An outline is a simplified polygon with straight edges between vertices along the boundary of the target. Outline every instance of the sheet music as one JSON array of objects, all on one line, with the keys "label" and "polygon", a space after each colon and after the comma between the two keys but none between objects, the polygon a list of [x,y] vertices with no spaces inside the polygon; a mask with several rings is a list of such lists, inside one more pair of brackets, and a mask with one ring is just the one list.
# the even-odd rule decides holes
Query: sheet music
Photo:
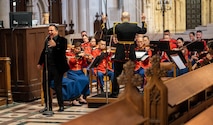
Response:
[{"label": "sheet music", "polygon": [[141,58],[141,62],[142,61],[146,60],[149,56],[150,55],[145,55]]},{"label": "sheet music", "polygon": [[141,60],[142,61],[146,60],[149,56],[148,54],[147,56],[147,52],[141,51],[135,51],[136,58]]},{"label": "sheet music", "polygon": [[143,57],[146,53],[147,52],[141,51],[135,51],[136,58],[138,58],[138,59]]},{"label": "sheet music", "polygon": [[183,69],[186,68],[186,67],[183,62],[179,56],[180,55],[174,54],[176,55],[170,55],[174,62],[175,62],[179,69]]}]

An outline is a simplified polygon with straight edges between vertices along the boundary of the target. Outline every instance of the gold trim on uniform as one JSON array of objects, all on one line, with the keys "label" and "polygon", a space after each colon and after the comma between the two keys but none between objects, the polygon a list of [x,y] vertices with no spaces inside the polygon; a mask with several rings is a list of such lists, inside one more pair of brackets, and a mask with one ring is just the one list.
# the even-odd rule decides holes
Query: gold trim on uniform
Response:
[{"label": "gold trim on uniform", "polygon": [[117,43],[121,44],[125,44],[123,45],[128,44],[130,45],[135,43],[133,42],[135,41],[120,41]]}]

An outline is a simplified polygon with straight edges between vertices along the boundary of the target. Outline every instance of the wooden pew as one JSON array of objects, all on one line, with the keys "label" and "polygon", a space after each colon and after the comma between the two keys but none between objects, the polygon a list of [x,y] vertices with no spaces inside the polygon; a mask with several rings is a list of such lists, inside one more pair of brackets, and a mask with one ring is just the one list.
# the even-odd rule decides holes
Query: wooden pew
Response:
[{"label": "wooden pew", "polygon": [[144,117],[138,114],[134,112],[137,112],[133,109],[131,104],[125,99],[118,101],[105,106],[100,108],[100,109],[76,119],[72,120],[69,122],[62,124],[65,125],[71,125],[69,124],[76,125],[115,125],[128,125],[131,123],[139,124],[143,123],[148,119],[142,118]]},{"label": "wooden pew", "polygon": [[[213,76],[212,78],[213,70],[213,63],[183,75],[163,82],[165,84],[162,84],[162,78],[161,80],[162,73],[162,69],[160,65],[159,59],[156,58],[152,59],[152,67],[146,71],[147,76],[151,77],[144,89],[144,117],[149,118],[148,122],[144,125],[154,124],[165,125],[178,125],[183,124],[207,108],[213,104],[213,97],[212,99],[213,91]],[[163,87],[166,86],[166,90],[165,87]]]},{"label": "wooden pew", "polygon": [[213,106],[210,107],[204,111],[202,112],[197,116],[186,123],[184,124],[187,125],[201,125],[199,124],[206,125],[213,125],[213,115],[212,114],[213,110]]},{"label": "wooden pew", "polygon": [[183,75],[164,82],[168,89],[168,105],[169,103],[168,112],[168,116],[169,124],[172,125],[176,125],[181,124],[187,121],[208,107],[213,104],[213,100],[212,96],[213,92],[213,76],[212,78],[213,70],[213,64],[209,64],[209,65],[203,67],[196,70]]},{"label": "wooden pew", "polygon": [[[85,124],[85,122],[89,125],[97,124],[106,125],[110,124],[111,125],[141,124],[148,125],[152,124],[167,125],[180,125],[185,123],[194,117],[199,120],[201,118],[196,118],[195,116],[202,112],[213,104],[213,76],[212,78],[213,70],[213,64],[210,64],[198,69],[188,73],[164,82],[161,79],[161,75],[160,64],[159,59],[156,58],[152,60],[152,69],[148,70],[146,74],[151,76],[150,80],[144,88],[144,94],[139,94],[138,90],[134,87],[140,85],[137,83],[141,83],[140,78],[133,75],[134,64],[129,64],[124,66],[124,70],[121,75],[118,79],[119,84],[122,83],[125,87],[124,94],[120,95],[119,100],[103,107],[91,113],[65,123],[65,125],[72,124],[76,124],[81,125]],[[213,109],[209,109],[205,112],[212,112]],[[204,122],[212,123],[206,120]],[[205,115],[201,116],[205,118]]]},{"label": "wooden pew", "polygon": [[128,71],[126,70],[122,72],[122,74],[118,79],[118,83],[126,86],[124,92],[125,93],[120,94],[118,99],[114,102],[104,106],[99,109],[95,111],[78,118],[63,124],[64,125],[71,125],[69,124],[78,125],[128,125],[132,124],[133,125],[137,125],[145,123],[148,119],[143,117],[142,113],[143,111],[143,96],[135,87],[142,83],[142,79],[140,79],[139,75],[134,75],[134,64],[133,62],[131,63],[127,63],[127,66],[125,63],[124,69],[131,69]]}]

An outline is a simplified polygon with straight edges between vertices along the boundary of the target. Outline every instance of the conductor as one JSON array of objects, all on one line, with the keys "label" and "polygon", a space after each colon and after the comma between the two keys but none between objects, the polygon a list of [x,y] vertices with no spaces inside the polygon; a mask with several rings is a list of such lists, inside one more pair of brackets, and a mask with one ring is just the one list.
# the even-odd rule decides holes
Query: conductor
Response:
[{"label": "conductor", "polygon": [[103,21],[102,27],[103,33],[109,35],[113,35],[117,36],[118,41],[114,44],[116,44],[116,49],[114,61],[114,78],[112,84],[112,92],[110,96],[109,97],[115,98],[118,96],[119,92],[119,86],[117,82],[117,78],[121,73],[123,69],[123,64],[124,64],[129,60],[135,61],[136,59],[135,52],[134,47],[135,49],[134,39],[136,34],[145,34],[147,31],[147,25],[145,22],[145,17],[143,13],[141,17],[142,23],[142,27],[136,26],[138,25],[134,23],[130,23],[130,14],[127,12],[123,12],[121,16],[121,19],[122,23],[119,23],[112,28],[108,29],[106,28],[106,24],[107,18],[104,14],[102,17],[102,21]]}]

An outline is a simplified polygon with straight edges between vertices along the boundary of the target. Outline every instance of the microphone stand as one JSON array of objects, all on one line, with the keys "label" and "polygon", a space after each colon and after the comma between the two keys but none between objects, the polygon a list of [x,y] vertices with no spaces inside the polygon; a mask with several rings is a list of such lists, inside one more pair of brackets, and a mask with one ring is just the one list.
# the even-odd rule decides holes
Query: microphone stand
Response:
[{"label": "microphone stand", "polygon": [[46,103],[47,107],[47,111],[44,111],[43,114],[44,115],[52,116],[54,114],[52,110],[50,110],[49,102],[50,104],[49,100],[50,96],[49,98],[49,91],[48,76],[48,40],[49,34],[46,39],[44,40],[46,40],[45,45],[46,43],[45,48],[45,72],[46,78],[45,79],[46,91],[46,95],[47,105]]},{"label": "microphone stand", "polygon": [[[108,83],[110,80],[109,81],[107,77],[108,73],[108,55],[109,55],[107,51],[107,45],[106,48],[106,64],[107,62],[106,67],[106,72],[105,77],[106,75],[105,79],[106,77],[106,104],[110,103],[109,102],[109,98],[108,89]],[[110,37],[110,40],[109,45],[111,51],[111,49],[112,36],[112,34]],[[106,41],[106,43],[107,43],[107,42]]]}]

